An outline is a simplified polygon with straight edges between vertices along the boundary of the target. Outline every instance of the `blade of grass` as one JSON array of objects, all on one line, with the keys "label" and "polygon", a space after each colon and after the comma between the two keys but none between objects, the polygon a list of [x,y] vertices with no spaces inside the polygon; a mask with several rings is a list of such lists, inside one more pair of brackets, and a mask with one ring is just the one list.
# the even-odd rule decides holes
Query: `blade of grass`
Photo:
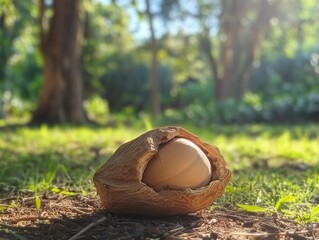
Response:
[{"label": "blade of grass", "polygon": [[293,196],[289,194],[290,195],[287,195],[283,197],[278,200],[275,206],[276,211],[278,211],[284,202],[285,203],[291,203],[296,201],[297,199],[297,197]]},{"label": "blade of grass", "polygon": [[250,212],[274,212],[271,209],[258,206],[254,205],[238,204],[236,205],[243,210]]},{"label": "blade of grass", "polygon": [[311,219],[315,218],[319,213],[319,204],[317,205],[316,206],[311,212]]},{"label": "blade of grass", "polygon": [[37,210],[39,211],[41,207],[41,200],[39,196],[37,194],[35,197],[35,205]]},{"label": "blade of grass", "polygon": [[55,187],[54,186],[51,190],[52,192],[68,196],[72,197],[70,196],[75,196],[79,195],[79,193],[66,191],[60,189]]}]

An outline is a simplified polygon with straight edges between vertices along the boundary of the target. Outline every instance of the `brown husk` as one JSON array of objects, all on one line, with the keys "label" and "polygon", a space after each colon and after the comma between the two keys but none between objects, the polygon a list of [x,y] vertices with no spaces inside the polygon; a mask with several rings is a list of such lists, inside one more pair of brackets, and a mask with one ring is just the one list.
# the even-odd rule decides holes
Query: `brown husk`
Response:
[{"label": "brown husk", "polygon": [[[227,167],[225,162],[217,147],[203,142],[198,137],[179,127],[162,127],[147,132],[133,140],[126,143],[119,147],[110,158],[95,174],[93,180],[102,203],[106,209],[113,213],[129,215],[159,216],[180,215],[195,212],[204,208],[212,204],[223,192],[231,177],[231,172]],[[190,189],[180,190],[162,189],[159,193],[142,182],[143,173],[148,163],[157,152],[160,145],[176,137],[182,137],[190,140],[196,144],[204,151],[211,162],[213,171],[212,180],[209,185],[195,190]]]}]

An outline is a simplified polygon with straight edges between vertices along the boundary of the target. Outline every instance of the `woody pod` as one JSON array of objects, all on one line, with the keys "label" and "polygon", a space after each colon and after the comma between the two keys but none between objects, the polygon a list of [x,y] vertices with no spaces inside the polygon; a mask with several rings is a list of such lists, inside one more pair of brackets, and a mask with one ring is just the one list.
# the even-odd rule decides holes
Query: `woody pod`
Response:
[{"label": "woody pod", "polygon": [[[112,213],[128,215],[149,216],[162,216],[181,215],[195,212],[203,209],[211,205],[217,198],[221,196],[230,180],[231,176],[231,172],[217,147],[203,142],[196,136],[182,128],[170,126],[158,128],[147,132],[136,138],[120,146],[106,163],[98,169],[93,178],[96,189],[102,203],[105,208]],[[162,148],[173,140],[179,138],[189,140],[197,146],[205,154],[211,165],[210,178],[206,185],[195,188],[172,188],[168,186],[159,188],[146,184],[143,177],[145,170],[152,159],[159,155]]]}]

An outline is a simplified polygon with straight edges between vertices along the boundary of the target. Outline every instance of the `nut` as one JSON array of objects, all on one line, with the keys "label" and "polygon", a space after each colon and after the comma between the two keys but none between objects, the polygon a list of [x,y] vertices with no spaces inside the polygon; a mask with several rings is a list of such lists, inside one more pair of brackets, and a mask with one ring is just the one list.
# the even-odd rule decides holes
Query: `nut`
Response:
[{"label": "nut", "polygon": [[180,190],[188,188],[194,189],[205,186],[211,181],[212,171],[211,165],[209,160],[202,150],[195,144],[189,140],[184,138],[175,138],[160,146],[158,153],[148,162],[143,175],[142,181],[157,191],[159,191],[164,188]]},{"label": "nut", "polygon": [[[178,127],[162,127],[147,132],[133,140],[124,144],[117,149],[111,157],[95,174],[93,180],[102,203],[106,209],[113,213],[129,215],[159,216],[178,215],[191,213],[205,208],[212,204],[223,192],[231,177],[231,172],[227,167],[225,162],[217,147],[202,142],[199,138],[183,129]],[[191,171],[185,171],[182,176],[172,181],[167,181],[163,184],[158,182],[154,185],[151,183],[157,179],[147,176],[148,171],[152,171],[152,163],[157,156],[166,155],[160,152],[167,146],[175,142],[177,138],[182,138],[186,140],[187,144],[190,142],[195,145],[195,154],[200,156],[203,152],[205,157],[200,157],[201,162],[199,169],[205,169],[205,163],[209,170],[205,170],[208,174],[208,181],[204,181],[207,176],[202,179],[194,179]],[[184,182],[183,178],[197,180],[194,182]],[[191,159],[189,162],[191,165],[197,161]],[[211,163],[208,166],[206,159]],[[171,158],[175,161],[178,158]],[[167,164],[168,169],[170,164]]]}]

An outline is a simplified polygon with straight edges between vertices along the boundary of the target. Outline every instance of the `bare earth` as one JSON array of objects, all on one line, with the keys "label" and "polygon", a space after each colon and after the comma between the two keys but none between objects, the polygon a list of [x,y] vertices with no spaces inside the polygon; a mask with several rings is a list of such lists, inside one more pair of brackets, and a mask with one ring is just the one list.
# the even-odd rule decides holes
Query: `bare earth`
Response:
[{"label": "bare earth", "polygon": [[[319,224],[315,224],[301,225],[291,220],[285,219],[280,216],[259,214],[258,215],[235,211],[230,206],[227,210],[217,209],[211,210],[207,209],[197,213],[185,216],[158,218],[154,218],[118,216],[109,213],[101,207],[99,200],[95,197],[85,197],[81,196],[71,197],[67,197],[55,194],[41,196],[41,211],[36,211],[34,197],[22,196],[19,197],[15,208],[0,212],[0,240],[13,239],[30,239],[35,240],[54,239],[91,239],[180,239],[294,239],[298,240],[309,239],[319,239]],[[17,196],[8,196],[5,198],[0,199],[0,207],[10,203]]]}]

